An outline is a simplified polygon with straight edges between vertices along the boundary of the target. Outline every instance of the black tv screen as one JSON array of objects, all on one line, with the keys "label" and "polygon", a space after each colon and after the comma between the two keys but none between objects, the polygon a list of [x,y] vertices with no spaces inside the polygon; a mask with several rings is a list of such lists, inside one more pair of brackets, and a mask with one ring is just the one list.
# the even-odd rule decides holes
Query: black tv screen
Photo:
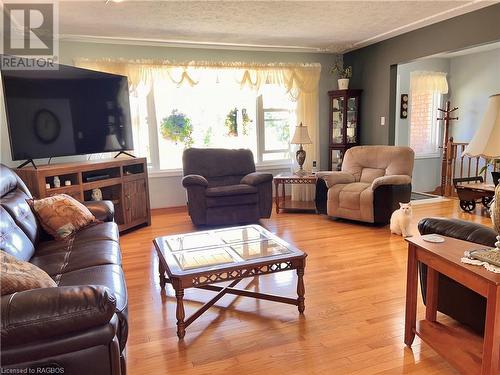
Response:
[{"label": "black tv screen", "polygon": [[133,144],[127,78],[123,76],[60,65],[57,70],[1,70],[12,158],[18,160],[132,150]]}]

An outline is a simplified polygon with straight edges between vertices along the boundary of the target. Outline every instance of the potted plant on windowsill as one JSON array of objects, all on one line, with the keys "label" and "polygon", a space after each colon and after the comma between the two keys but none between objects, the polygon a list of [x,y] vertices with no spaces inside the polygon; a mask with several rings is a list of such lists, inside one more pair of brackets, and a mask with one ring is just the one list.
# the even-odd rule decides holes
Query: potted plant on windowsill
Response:
[{"label": "potted plant on windowsill", "polygon": [[352,76],[352,66],[348,66],[344,68],[343,63],[343,62],[339,60],[338,59],[332,68],[331,67],[330,74],[336,74],[338,81],[338,86],[339,90],[344,90],[348,89],[349,84],[349,80]]},{"label": "potted plant on windowsill", "polygon": [[184,114],[180,112],[175,108],[170,115],[162,120],[160,127],[160,131],[162,135],[165,139],[173,141],[177,144],[179,142],[184,143],[186,149],[187,148],[191,147],[193,143],[192,135],[193,127],[189,118]]}]

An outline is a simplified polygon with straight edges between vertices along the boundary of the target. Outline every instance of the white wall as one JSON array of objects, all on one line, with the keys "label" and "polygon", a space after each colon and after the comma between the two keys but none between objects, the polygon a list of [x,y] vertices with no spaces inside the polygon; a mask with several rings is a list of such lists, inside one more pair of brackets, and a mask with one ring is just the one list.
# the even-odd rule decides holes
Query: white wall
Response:
[{"label": "white wall", "polygon": [[[398,65],[398,83],[396,105],[395,145],[409,146],[409,135],[410,115],[405,119],[400,119],[400,104],[401,94],[410,94],[410,73],[414,71],[426,71],[449,72],[449,60],[442,58],[435,58],[431,59],[425,59],[405,64]],[[441,157],[423,158],[417,157],[415,161],[412,186],[414,191],[427,192],[433,191],[440,184],[441,166]],[[447,97],[443,98],[446,102]]]},{"label": "white wall", "polygon": [[461,56],[453,57],[450,61],[450,75],[449,79],[451,103],[454,106],[458,107],[457,116],[460,118],[452,123],[451,130],[451,134],[456,142],[469,142],[473,136],[485,113],[489,95],[500,94],[500,48],[492,50]]},{"label": "white wall", "polygon": [[[336,78],[329,75],[329,70],[336,56],[329,54],[246,51],[164,47],[154,46],[140,46],[121,44],[110,44],[75,42],[60,42],[60,63],[69,65],[73,65],[73,58],[83,57],[99,59],[106,58],[145,59],[165,59],[182,62],[196,60],[258,62],[263,63],[281,62],[296,63],[320,63],[322,67],[319,89],[319,104],[320,164],[323,169],[327,169],[328,159],[328,120],[329,112],[327,91],[336,88]],[[149,183],[150,190],[151,208],[157,208],[184,205],[186,201],[185,191],[182,186],[180,173],[174,174],[163,174],[151,175]],[[0,133],[1,137],[0,148],[0,154],[1,162],[10,166],[20,164],[11,160],[3,97],[0,97]],[[54,158],[51,163],[85,160],[86,156]],[[290,171],[288,167],[283,169],[272,169],[268,171],[274,174]],[[35,161],[40,164],[45,164],[47,159]],[[0,95],[4,95],[1,89]]]}]

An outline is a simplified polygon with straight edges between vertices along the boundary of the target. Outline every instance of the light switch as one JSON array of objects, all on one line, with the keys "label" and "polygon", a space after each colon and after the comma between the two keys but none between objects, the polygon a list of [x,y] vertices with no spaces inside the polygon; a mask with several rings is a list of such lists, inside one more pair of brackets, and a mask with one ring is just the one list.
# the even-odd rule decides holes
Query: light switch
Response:
[{"label": "light switch", "polygon": [[383,115],[380,119],[380,124],[381,126],[385,126],[385,118]]}]

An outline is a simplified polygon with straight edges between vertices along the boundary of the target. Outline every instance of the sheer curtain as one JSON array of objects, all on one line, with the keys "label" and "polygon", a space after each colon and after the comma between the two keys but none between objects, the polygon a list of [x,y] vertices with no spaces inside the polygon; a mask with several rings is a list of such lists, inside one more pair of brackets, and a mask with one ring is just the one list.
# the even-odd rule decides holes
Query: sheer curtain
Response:
[{"label": "sheer curtain", "polygon": [[[264,84],[276,84],[285,88],[291,95],[297,99],[297,122],[308,126],[309,134],[313,142],[311,145],[304,145],[307,155],[305,166],[310,171],[313,159],[319,161],[319,114],[318,89],[321,70],[321,65],[316,63],[306,64],[272,63],[268,64],[233,62],[194,61],[186,63],[178,63],[165,60],[132,60],[110,59],[94,60],[83,58],[79,58],[74,61],[76,66],[89,69],[127,76],[131,90],[139,90],[142,97],[151,89],[153,81],[158,79],[169,80],[174,84],[195,86],[202,80],[214,74],[204,74],[209,70],[229,71],[233,73],[221,75],[221,80],[230,77],[242,88],[248,87],[258,92]],[[310,186],[295,186],[292,190],[292,200],[314,200],[314,189]],[[295,163],[294,151],[292,152],[293,162]]]}]

